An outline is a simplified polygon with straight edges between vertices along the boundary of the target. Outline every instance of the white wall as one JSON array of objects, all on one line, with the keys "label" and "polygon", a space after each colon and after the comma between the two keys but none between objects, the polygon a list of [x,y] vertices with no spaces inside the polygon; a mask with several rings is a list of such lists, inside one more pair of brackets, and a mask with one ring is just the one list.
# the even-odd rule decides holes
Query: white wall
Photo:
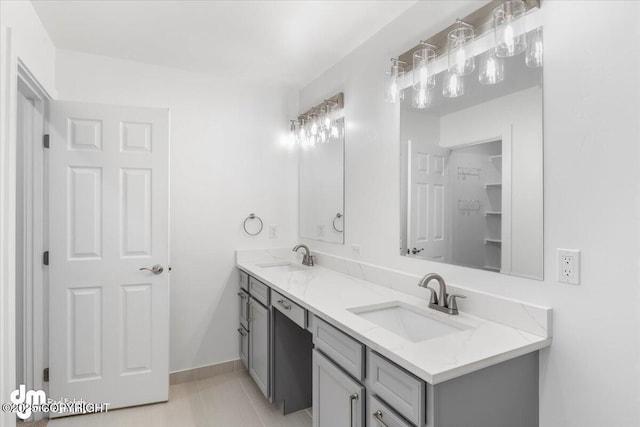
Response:
[{"label": "white wall", "polygon": [[[352,244],[361,244],[361,260],[417,274],[438,271],[450,282],[554,307],[554,344],[540,355],[540,426],[545,427],[628,427],[640,425],[640,296],[638,267],[640,260],[640,129],[640,88],[638,78],[640,47],[640,2],[588,1],[543,1],[545,62],[544,75],[545,213],[544,242],[545,278],[542,282],[398,256],[399,187],[399,106],[384,104],[383,81],[390,57],[394,57],[478,7],[479,2],[455,2],[434,1],[418,3],[305,88],[300,95],[302,110],[337,89],[345,91],[346,145],[345,246],[309,241],[310,248],[350,258]],[[556,283],[556,251],[556,247],[582,249],[582,282],[580,287]]]},{"label": "white wall", "polygon": [[[59,50],[57,55],[56,80],[60,99],[109,104],[167,107],[171,109],[171,266],[171,341],[170,368],[175,371],[231,360],[238,358],[237,320],[238,316],[237,273],[234,267],[235,249],[293,245],[297,235],[297,154],[279,145],[288,128],[288,119],[297,113],[293,92],[282,88],[263,87],[259,82],[219,80],[214,76],[69,51]],[[256,238],[247,237],[242,230],[242,221],[253,211],[265,222],[265,230]],[[279,239],[269,239],[269,224],[278,224]]]},{"label": "white wall", "polygon": [[[17,68],[19,60],[50,95],[55,96],[54,73],[55,48],[30,2],[24,1],[0,1],[0,207],[0,402],[9,402],[9,395],[15,384],[15,240],[15,188],[16,183],[15,156],[17,81]],[[15,425],[15,414],[2,411],[0,415],[0,427]]]}]

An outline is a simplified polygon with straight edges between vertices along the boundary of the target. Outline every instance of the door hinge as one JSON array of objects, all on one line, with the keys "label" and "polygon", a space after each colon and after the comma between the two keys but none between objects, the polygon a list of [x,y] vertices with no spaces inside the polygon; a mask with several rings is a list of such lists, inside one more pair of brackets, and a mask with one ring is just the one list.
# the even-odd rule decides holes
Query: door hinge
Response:
[{"label": "door hinge", "polygon": [[48,134],[44,134],[43,137],[43,142],[44,148],[50,148],[50,135]]},{"label": "door hinge", "polygon": [[45,368],[43,371],[43,381],[45,382],[49,382],[49,368]]},{"label": "door hinge", "polygon": [[44,253],[43,251],[43,265],[48,266],[49,264],[49,251],[45,251]]}]

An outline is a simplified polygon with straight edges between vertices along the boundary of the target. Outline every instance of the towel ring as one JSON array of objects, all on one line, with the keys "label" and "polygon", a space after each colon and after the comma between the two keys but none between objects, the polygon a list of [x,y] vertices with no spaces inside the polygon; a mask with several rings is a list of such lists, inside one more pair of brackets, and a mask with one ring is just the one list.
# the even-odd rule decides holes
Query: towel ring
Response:
[{"label": "towel ring", "polygon": [[[243,224],[243,228],[246,233],[251,236],[255,236],[259,234],[260,234],[263,229],[263,222],[261,218],[257,216],[253,213],[252,213],[244,220]],[[254,220],[252,219],[256,219],[260,222],[260,226],[258,231],[254,233],[249,232],[247,229],[247,222],[250,220]]]},{"label": "towel ring", "polygon": [[336,232],[342,233],[344,231],[343,229],[341,230],[336,227],[336,220],[340,219],[344,216],[340,213],[337,213],[333,220],[332,224],[333,228]]}]

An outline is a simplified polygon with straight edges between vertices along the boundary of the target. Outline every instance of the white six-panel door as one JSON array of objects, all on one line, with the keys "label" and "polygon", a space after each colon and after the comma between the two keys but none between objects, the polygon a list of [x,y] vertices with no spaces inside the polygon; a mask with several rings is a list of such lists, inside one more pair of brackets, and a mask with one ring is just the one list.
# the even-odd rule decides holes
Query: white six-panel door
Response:
[{"label": "white six-panel door", "polygon": [[448,225],[447,198],[447,169],[449,157],[449,150],[428,145],[417,141],[408,140],[409,158],[409,178],[408,193],[409,205],[408,232],[407,241],[409,250],[416,248],[420,252],[411,255],[417,257],[432,260],[445,261],[449,239],[447,229]]},{"label": "white six-panel door", "polygon": [[[50,182],[49,186],[50,256],[49,328],[50,332],[50,395],[53,399],[80,398],[93,403],[109,402],[115,408],[168,400],[169,318],[169,205],[168,110],[98,105],[61,101],[50,103]],[[159,275],[139,268],[150,268],[157,264],[165,269]]]}]

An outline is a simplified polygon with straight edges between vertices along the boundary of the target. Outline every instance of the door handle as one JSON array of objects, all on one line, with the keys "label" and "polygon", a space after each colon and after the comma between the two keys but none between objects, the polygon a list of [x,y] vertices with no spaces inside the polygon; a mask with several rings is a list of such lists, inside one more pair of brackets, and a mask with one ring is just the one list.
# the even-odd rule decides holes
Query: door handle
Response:
[{"label": "door handle", "polygon": [[383,420],[383,414],[381,410],[377,410],[373,415],[377,423],[384,427],[389,427]]},{"label": "door handle", "polygon": [[282,300],[278,300],[277,303],[279,303],[285,310],[289,310],[293,307],[290,305],[286,304],[284,300],[280,299]]},{"label": "door handle", "polygon": [[162,273],[163,273],[164,269],[161,265],[157,264],[150,269],[148,268],[143,268],[145,267],[138,269],[141,271],[146,270],[151,272],[154,274],[158,275]]},{"label": "door handle", "polygon": [[354,401],[356,401],[359,399],[359,395],[356,393],[353,394],[349,396],[350,402],[350,427],[353,427],[353,421],[354,411],[353,409]]}]

